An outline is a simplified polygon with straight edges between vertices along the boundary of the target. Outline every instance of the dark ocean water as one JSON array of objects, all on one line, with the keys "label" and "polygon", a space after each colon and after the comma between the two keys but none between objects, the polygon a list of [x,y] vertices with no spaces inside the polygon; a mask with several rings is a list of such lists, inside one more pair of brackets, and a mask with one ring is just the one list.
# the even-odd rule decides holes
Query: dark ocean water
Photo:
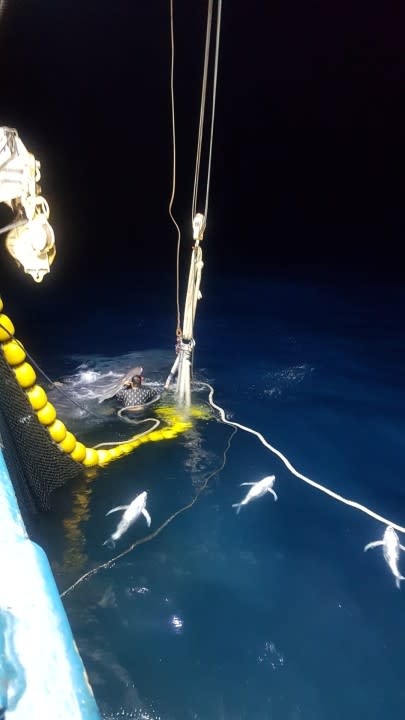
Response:
[{"label": "dark ocean water", "polygon": [[[133,718],[140,720],[392,720],[401,716],[405,705],[404,680],[405,588],[399,591],[379,549],[363,554],[364,544],[382,537],[384,526],[305,485],[252,436],[238,430],[232,441],[224,470],[214,476],[192,509],[179,516],[155,539],[138,547],[109,569],[99,571],[65,597],[65,606],[104,719]],[[205,282],[196,327],[195,377],[215,385],[215,399],[232,419],[256,429],[285,454],[299,471],[350,498],[355,499],[405,525],[405,391],[404,288],[334,280],[331,284],[255,276],[251,279],[237,277]],[[197,421],[192,431],[171,441],[147,444],[85,481],[56,493],[53,513],[38,520],[35,532],[48,553],[61,592],[91,567],[106,561],[113,553],[101,545],[118,522],[118,515],[104,517],[109,508],[126,503],[146,489],[153,530],[173,512],[191,500],[207,473],[219,466],[232,429],[213,419]],[[57,305],[64,321],[53,334],[55,351],[46,366],[77,397],[88,403],[98,379],[142,361],[147,382],[164,381],[172,360],[174,327],[171,286],[164,278],[150,288],[131,285],[129,296],[96,295],[91,287],[80,298],[80,313],[68,314],[71,298],[67,295]],[[88,444],[127,436],[133,429],[112,420],[105,424],[81,416],[61,398],[60,411],[70,428]],[[240,483],[254,481],[275,473],[278,503],[269,495],[250,504],[237,515],[231,506],[245,495]],[[41,328],[35,339],[38,354],[47,344],[46,333],[54,324],[55,313],[43,307]],[[142,517],[119,542],[120,551],[148,532]],[[207,401],[207,391],[197,392],[195,401]],[[405,573],[405,556],[399,564]]]}]

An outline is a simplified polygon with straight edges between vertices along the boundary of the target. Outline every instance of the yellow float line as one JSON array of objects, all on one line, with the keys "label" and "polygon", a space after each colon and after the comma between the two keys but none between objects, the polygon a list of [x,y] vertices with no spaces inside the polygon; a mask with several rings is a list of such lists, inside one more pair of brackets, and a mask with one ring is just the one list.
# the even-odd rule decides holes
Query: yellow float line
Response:
[{"label": "yellow float line", "polygon": [[24,391],[31,406],[35,412],[40,424],[46,428],[52,441],[58,446],[60,450],[85,467],[104,466],[116,459],[128,454],[143,443],[169,439],[173,438],[192,427],[192,423],[189,418],[182,418],[171,408],[160,408],[160,414],[169,426],[131,440],[108,449],[99,449],[87,447],[74,436],[57,417],[56,409],[48,399],[46,393],[42,387],[36,383],[36,374],[34,368],[26,360],[26,353],[21,343],[14,337],[15,329],[11,319],[3,313],[3,302],[0,296],[0,346],[7,364],[14,373],[17,383]]}]

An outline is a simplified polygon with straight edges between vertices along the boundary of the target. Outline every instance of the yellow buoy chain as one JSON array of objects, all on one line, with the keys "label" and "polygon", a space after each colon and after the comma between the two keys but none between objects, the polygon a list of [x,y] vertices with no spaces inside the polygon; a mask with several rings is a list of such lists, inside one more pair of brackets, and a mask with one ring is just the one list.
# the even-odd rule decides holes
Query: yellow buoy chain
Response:
[{"label": "yellow buoy chain", "polygon": [[15,329],[11,319],[3,312],[3,302],[0,296],[0,345],[5,361],[12,371],[18,384],[24,392],[39,422],[48,432],[51,439],[63,453],[67,454],[75,461],[86,467],[105,466],[112,461],[130,453],[137,447],[146,442],[170,439],[191,428],[192,424],[189,418],[184,419],[172,408],[162,408],[157,413],[168,425],[161,429],[154,429],[148,434],[142,433],[106,449],[87,447],[76,438],[57,417],[57,410],[49,400],[45,391],[38,383],[35,371],[31,364],[26,360],[27,354],[21,342],[15,338]]}]

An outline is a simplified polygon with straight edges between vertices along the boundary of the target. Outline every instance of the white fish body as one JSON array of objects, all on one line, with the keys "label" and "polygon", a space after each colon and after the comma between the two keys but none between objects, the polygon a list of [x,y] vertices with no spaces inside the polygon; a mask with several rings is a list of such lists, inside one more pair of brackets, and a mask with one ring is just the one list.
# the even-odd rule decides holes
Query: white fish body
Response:
[{"label": "white fish body", "polygon": [[400,589],[400,581],[405,579],[405,577],[400,574],[398,567],[398,563],[400,552],[400,550],[405,551],[405,547],[400,544],[399,538],[393,527],[389,525],[385,531],[382,540],[373,542],[365,546],[364,551],[380,546],[383,546],[383,556],[395,578],[397,588]]},{"label": "white fish body", "polygon": [[113,547],[115,543],[142,514],[145,518],[148,526],[149,527],[151,523],[151,518],[146,508],[147,496],[147,492],[145,491],[140,494],[127,506],[119,506],[112,509],[105,515],[121,510],[125,511],[115,531],[111,536],[104,544],[111,544]]},{"label": "white fish body", "polygon": [[263,496],[267,493],[271,493],[274,497],[275,501],[278,499],[273,487],[275,480],[275,476],[274,475],[270,476],[267,476],[261,480],[254,483],[242,483],[241,486],[251,486],[250,489],[245,497],[240,503],[236,503],[231,506],[237,508],[237,513],[239,513],[242,506],[246,505],[253,500],[259,498]]}]

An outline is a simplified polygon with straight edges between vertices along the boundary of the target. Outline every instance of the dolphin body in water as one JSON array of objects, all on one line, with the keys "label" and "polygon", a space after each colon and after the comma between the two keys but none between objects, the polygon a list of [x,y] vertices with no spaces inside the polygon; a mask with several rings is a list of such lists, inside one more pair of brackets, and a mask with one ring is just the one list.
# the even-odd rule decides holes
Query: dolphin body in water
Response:
[{"label": "dolphin body in water", "polygon": [[125,511],[115,531],[103,544],[113,548],[115,544],[134,522],[139,518],[141,514],[145,517],[148,527],[151,525],[151,518],[146,508],[147,494],[146,490],[137,496],[129,505],[123,506],[118,506],[110,510],[106,514],[106,516],[114,512],[122,510]]},{"label": "dolphin body in water", "polygon": [[398,561],[401,550],[405,551],[405,547],[400,544],[398,535],[397,534],[392,526],[388,525],[384,533],[382,540],[369,543],[364,548],[365,551],[382,545],[384,558],[395,578],[396,586],[400,590],[400,581],[405,579],[405,577],[400,574],[398,567]]},{"label": "dolphin body in water", "polygon": [[236,503],[231,506],[237,508],[236,512],[239,513],[242,506],[247,505],[251,501],[259,498],[263,496],[268,492],[274,496],[275,501],[277,501],[277,495],[273,489],[273,485],[275,481],[275,476],[274,475],[270,476],[267,476],[261,480],[254,483],[241,483],[241,486],[251,486],[251,487],[244,499],[240,503]]}]

